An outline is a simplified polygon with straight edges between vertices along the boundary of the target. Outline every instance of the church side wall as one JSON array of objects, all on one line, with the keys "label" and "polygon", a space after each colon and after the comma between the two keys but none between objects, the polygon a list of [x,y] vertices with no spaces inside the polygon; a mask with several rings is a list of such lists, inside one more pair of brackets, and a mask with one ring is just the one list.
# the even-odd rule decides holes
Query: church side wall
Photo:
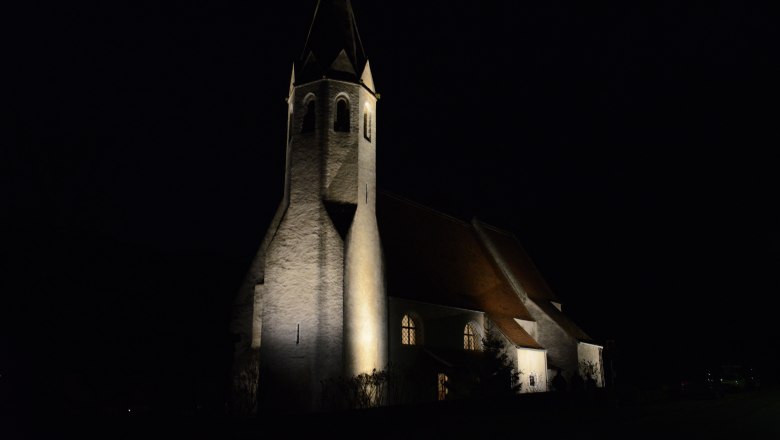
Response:
[{"label": "church side wall", "polygon": [[485,318],[482,312],[437,305],[393,297],[389,297],[389,321],[388,328],[390,344],[390,350],[393,360],[397,359],[402,352],[411,346],[401,345],[401,322],[404,314],[410,314],[415,320],[419,327],[418,334],[420,346],[453,350],[463,350],[463,334],[465,325],[470,322],[478,324],[477,329],[480,341],[484,332]]},{"label": "church side wall", "polygon": [[[486,320],[482,312],[437,305],[389,296],[388,301],[388,327],[389,362],[393,374],[401,374],[403,384],[390,399],[394,403],[405,403],[437,400],[437,373],[448,373],[448,353],[463,351],[463,332],[467,323],[475,323],[481,340]],[[402,320],[405,313],[414,318],[418,329],[416,345],[405,345],[401,344]]]}]

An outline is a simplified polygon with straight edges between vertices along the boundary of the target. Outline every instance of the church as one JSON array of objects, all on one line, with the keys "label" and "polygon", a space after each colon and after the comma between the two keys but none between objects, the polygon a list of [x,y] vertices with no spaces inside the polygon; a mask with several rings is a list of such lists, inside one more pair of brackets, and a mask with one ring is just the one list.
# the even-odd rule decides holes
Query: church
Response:
[{"label": "church", "polygon": [[495,334],[514,372],[515,389],[521,393],[550,391],[557,375],[569,382],[582,376],[603,387],[602,347],[573,322],[513,234],[475,219],[464,221],[376,188],[376,151],[380,135],[377,128],[379,98],[349,0],[319,0],[301,58],[294,63],[287,100],[286,169],[282,200],[235,299],[231,330],[235,334],[232,405],[237,413],[271,410],[315,411],[332,408],[328,383],[361,375],[391,371],[389,378],[406,390],[382,396],[381,405],[458,398],[459,378],[481,358],[484,338]]}]

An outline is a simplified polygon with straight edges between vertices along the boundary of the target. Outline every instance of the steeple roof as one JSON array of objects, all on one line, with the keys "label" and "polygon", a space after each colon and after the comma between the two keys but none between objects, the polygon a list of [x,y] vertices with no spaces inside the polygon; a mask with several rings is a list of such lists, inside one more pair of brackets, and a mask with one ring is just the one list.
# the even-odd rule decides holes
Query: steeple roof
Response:
[{"label": "steeple roof", "polygon": [[350,0],[319,0],[314,15],[308,34],[306,43],[296,69],[297,81],[301,83],[326,77],[359,82],[367,60],[358,32]]}]

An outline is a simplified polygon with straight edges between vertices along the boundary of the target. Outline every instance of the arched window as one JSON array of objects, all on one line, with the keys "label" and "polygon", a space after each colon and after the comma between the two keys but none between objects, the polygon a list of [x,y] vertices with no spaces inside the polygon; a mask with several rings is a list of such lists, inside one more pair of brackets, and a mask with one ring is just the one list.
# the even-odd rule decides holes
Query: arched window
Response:
[{"label": "arched window", "polygon": [[418,327],[416,321],[410,316],[405,314],[402,319],[402,328],[401,341],[402,345],[417,345],[418,341],[417,335],[417,331]]},{"label": "arched window", "polygon": [[370,110],[367,105],[364,110],[363,121],[363,135],[366,140],[371,141],[371,134],[372,116]]},{"label": "arched window", "polygon": [[439,401],[446,400],[448,392],[448,387],[447,389],[448,381],[448,376],[443,373],[438,373],[437,378],[437,385],[438,391],[437,396]]},{"label": "arched window", "polygon": [[469,323],[464,327],[463,341],[465,350],[478,350],[477,335],[473,324]]},{"label": "arched window", "polygon": [[316,109],[315,101],[316,100],[312,99],[308,102],[306,112],[304,116],[303,121],[301,132],[304,133],[309,133],[315,131],[315,125],[316,115],[315,117]]},{"label": "arched window", "polygon": [[347,100],[343,98],[338,98],[336,105],[336,116],[334,122],[334,131],[339,132],[350,132],[350,113],[349,106]]}]

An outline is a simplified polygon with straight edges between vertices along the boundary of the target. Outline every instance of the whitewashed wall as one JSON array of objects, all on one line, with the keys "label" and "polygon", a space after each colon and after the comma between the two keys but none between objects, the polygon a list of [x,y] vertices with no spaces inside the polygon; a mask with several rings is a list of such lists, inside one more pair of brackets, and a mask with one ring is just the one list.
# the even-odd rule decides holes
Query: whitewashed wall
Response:
[{"label": "whitewashed wall", "polygon": [[597,367],[596,376],[596,383],[598,387],[604,387],[604,372],[602,354],[603,347],[598,345],[583,342],[579,342],[577,346],[578,357],[580,368],[580,375],[585,377],[585,374],[583,364],[589,362],[593,364]]},{"label": "whitewashed wall", "polygon": [[[543,392],[547,391],[547,367],[546,350],[533,349],[521,347],[517,349],[517,365],[521,373],[520,378],[522,385],[520,391],[521,393],[538,392]],[[534,386],[531,385],[531,376],[534,376]]]}]

